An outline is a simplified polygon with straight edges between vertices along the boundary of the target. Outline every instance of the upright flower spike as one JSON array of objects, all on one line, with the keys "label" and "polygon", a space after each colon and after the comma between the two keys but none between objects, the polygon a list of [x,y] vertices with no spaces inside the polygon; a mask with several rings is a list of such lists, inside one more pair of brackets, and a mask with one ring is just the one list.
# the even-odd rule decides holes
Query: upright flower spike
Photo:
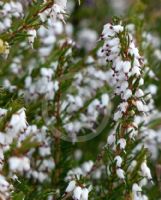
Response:
[{"label": "upright flower spike", "polygon": [[139,200],[143,197],[141,193],[142,189],[141,190],[140,180],[143,176],[147,179],[152,179],[151,175],[150,170],[147,166],[145,161],[139,162],[137,163],[143,163],[138,166],[139,170],[139,174],[137,178],[137,183],[132,183],[130,179],[130,173],[132,174],[134,169],[132,170],[126,170],[131,167],[131,163],[128,159],[134,160],[134,158],[140,154],[136,151],[130,154],[126,149],[131,145],[135,146],[135,139],[137,135],[138,129],[138,124],[135,123],[134,120],[136,113],[140,115],[144,112],[147,111],[147,107],[143,98],[144,94],[140,87],[144,81],[142,76],[144,67],[143,58],[139,54],[139,52],[135,45],[132,35],[127,32],[126,27],[120,24],[109,24],[105,24],[101,37],[104,42],[102,50],[107,62],[111,63],[111,80],[111,85],[115,91],[115,95],[119,97],[121,101],[117,108],[113,118],[115,126],[114,130],[115,132],[108,136],[108,143],[107,145],[111,152],[112,147],[112,153],[114,158],[114,162],[110,162],[109,167],[111,170],[110,176],[118,177],[116,178],[120,179],[112,187],[116,187],[120,184],[118,183],[123,181],[130,185],[129,191],[126,190],[127,197],[130,196],[133,190],[134,197],[139,190]]}]

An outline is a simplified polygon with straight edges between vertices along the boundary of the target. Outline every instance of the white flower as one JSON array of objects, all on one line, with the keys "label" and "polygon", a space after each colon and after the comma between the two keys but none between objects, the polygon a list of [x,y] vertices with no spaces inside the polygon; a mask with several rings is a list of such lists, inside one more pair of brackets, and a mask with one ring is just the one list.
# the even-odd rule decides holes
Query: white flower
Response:
[{"label": "white flower", "polygon": [[[114,67],[116,71],[121,71],[123,66],[123,60],[122,62],[121,58],[118,58],[114,61],[113,66]],[[115,48],[119,50],[120,52],[120,49],[116,46]],[[112,49],[115,47],[111,48]]]},{"label": "white flower", "polygon": [[129,137],[133,139],[137,136],[138,131],[132,126],[130,126],[127,130],[128,134],[129,132]]},{"label": "white flower", "polygon": [[123,81],[120,86],[120,90],[123,92],[127,89],[129,85],[128,81]]},{"label": "white flower", "polygon": [[134,183],[132,187],[132,191],[136,193],[137,192],[141,192],[142,190],[142,188],[136,183]]},{"label": "white flower", "polygon": [[48,177],[48,175],[46,173],[40,172],[38,174],[38,179],[41,183],[45,181]]},{"label": "white flower", "polygon": [[[3,175],[0,175],[0,193],[5,194],[3,195],[7,194],[8,196],[9,192],[8,194],[9,190],[9,186],[10,187],[9,183],[8,183]],[[5,200],[7,198],[3,199]]]},{"label": "white flower", "polygon": [[78,186],[74,189],[73,194],[73,199],[76,200],[80,200],[81,198],[82,192],[82,188],[79,186]]},{"label": "white flower", "polygon": [[108,94],[103,94],[101,97],[101,99],[102,105],[107,107],[107,106],[109,102],[109,98]]},{"label": "white flower", "polygon": [[143,112],[144,110],[144,106],[142,102],[143,101],[138,101],[140,100],[136,101],[136,106],[138,110],[138,111]]},{"label": "white flower", "polygon": [[128,61],[124,61],[123,64],[123,69],[124,73],[129,73],[131,67],[131,63]]},{"label": "white flower", "polygon": [[113,159],[116,161],[116,165],[119,169],[121,166],[122,162],[122,158],[120,156],[117,156]]},{"label": "white flower", "polygon": [[120,168],[119,167],[116,171],[117,175],[120,179],[125,179],[125,172]]},{"label": "white flower", "polygon": [[50,147],[40,147],[39,150],[39,154],[43,157],[50,155],[51,153]]},{"label": "white flower", "polygon": [[90,172],[90,171],[92,168],[94,163],[92,162],[94,161],[89,160],[91,161],[86,162],[82,164],[82,170],[86,173]]},{"label": "white flower", "polygon": [[119,38],[113,38],[115,39],[110,39],[112,40],[107,41],[107,45],[109,45],[111,47],[116,46],[120,44],[120,42]]},{"label": "white flower", "polygon": [[30,87],[32,83],[32,77],[31,76],[27,76],[25,80],[25,88],[30,88]]},{"label": "white flower", "polygon": [[42,76],[49,77],[47,78],[51,79],[53,74],[53,70],[50,68],[41,68],[41,72],[40,72]]},{"label": "white flower", "polygon": [[142,200],[148,200],[148,197],[146,195],[142,195]]},{"label": "white flower", "polygon": [[28,40],[32,48],[33,48],[33,44],[36,36],[37,34],[35,29],[31,29],[27,31],[28,36]]},{"label": "white flower", "polygon": [[[118,54],[120,51],[120,46],[114,46],[110,49],[111,53],[116,54]],[[118,70],[116,65],[115,69],[120,71],[120,70],[119,68]]]},{"label": "white flower", "polygon": [[161,60],[161,50],[160,49],[156,49],[154,52],[154,56],[159,60]]},{"label": "white flower", "polygon": [[148,181],[146,177],[145,177],[140,180],[139,185],[142,187],[146,186],[148,183]]},{"label": "white flower", "polygon": [[49,14],[49,10],[45,10],[44,12],[39,13],[39,16],[42,22],[45,22],[47,18],[47,17]]},{"label": "white flower", "polygon": [[54,3],[54,4],[51,9],[50,14],[50,16],[54,23],[55,23],[57,18],[64,22],[65,24],[64,18],[64,14],[67,12],[65,12],[67,1],[68,0],[56,0]]},{"label": "white flower", "polygon": [[67,4],[67,0],[55,0],[54,3],[58,5],[63,9],[65,9]]},{"label": "white flower", "polygon": [[80,96],[76,96],[75,99],[75,103],[80,109],[83,105],[83,102]]},{"label": "white flower", "polygon": [[25,112],[25,108],[21,108],[21,109],[16,112],[18,113],[13,114],[9,123],[6,131],[8,132],[6,133],[10,133],[10,131],[12,131],[13,137],[17,135],[19,133],[23,131],[27,128],[26,116]]},{"label": "white flower", "polygon": [[132,95],[132,91],[129,89],[125,90],[125,91],[122,96],[122,97],[124,100],[128,100]]},{"label": "white flower", "polygon": [[115,135],[112,134],[108,136],[107,141],[108,145],[112,145],[115,141]]},{"label": "white flower", "polygon": [[141,72],[140,73],[141,69],[137,66],[133,66],[132,71],[132,75],[140,76]]},{"label": "white flower", "polygon": [[114,121],[118,121],[122,116],[123,115],[122,112],[118,110],[119,111],[115,112],[114,117],[113,116]]},{"label": "white flower", "polygon": [[22,157],[20,158],[16,157],[12,157],[10,158],[9,159],[9,167],[11,171],[15,172],[19,172],[28,171],[30,168],[30,160],[26,157]]},{"label": "white flower", "polygon": [[150,180],[152,179],[151,173],[150,170],[145,161],[141,164],[141,169],[142,175]]},{"label": "white flower", "polygon": [[139,98],[144,96],[144,94],[143,90],[139,89],[137,89],[135,93],[135,96]]},{"label": "white flower", "polygon": [[5,114],[6,116],[7,110],[6,109],[0,108],[0,117],[4,116]]},{"label": "white flower", "polygon": [[117,143],[119,146],[120,144],[120,149],[125,149],[126,145],[126,140],[124,138],[120,138]]},{"label": "white flower", "polygon": [[112,26],[112,28],[116,33],[123,32],[124,28],[123,26],[119,25],[116,25]]},{"label": "white flower", "polygon": [[144,79],[142,78],[140,78],[139,82],[139,86],[145,85],[144,84]]},{"label": "white flower", "polygon": [[142,197],[141,193],[142,189],[137,183],[134,183],[132,187],[132,191],[133,199],[136,200],[143,200]]},{"label": "white flower", "polygon": [[76,185],[76,184],[75,180],[74,180],[70,181],[70,182],[67,187],[65,191],[66,192],[68,193],[73,191]]},{"label": "white flower", "polygon": [[128,102],[122,102],[119,106],[119,108],[121,111],[122,112],[126,112],[128,106]]},{"label": "white flower", "polygon": [[81,200],[88,200],[88,198],[89,190],[86,188],[84,188],[82,189]]},{"label": "white flower", "polygon": [[131,45],[132,48],[128,48],[130,49],[128,51],[131,55],[132,56],[138,57],[139,59],[140,56],[137,48],[133,47],[132,47],[133,43]]},{"label": "white flower", "polygon": [[148,87],[148,89],[152,95],[155,95],[157,92],[157,86],[153,84],[150,84]]}]

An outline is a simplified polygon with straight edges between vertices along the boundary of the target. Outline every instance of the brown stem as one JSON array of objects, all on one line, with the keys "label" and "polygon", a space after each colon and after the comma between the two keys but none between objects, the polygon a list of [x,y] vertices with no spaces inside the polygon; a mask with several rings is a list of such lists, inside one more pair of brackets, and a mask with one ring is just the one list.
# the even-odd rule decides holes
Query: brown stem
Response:
[{"label": "brown stem", "polygon": [[57,77],[59,77],[59,90],[57,92],[55,99],[55,112],[54,114],[56,118],[57,124],[57,126],[54,133],[55,143],[54,142],[55,146],[55,159],[54,157],[56,166],[55,173],[54,181],[57,185],[58,184],[60,175],[61,174],[61,170],[58,165],[59,165],[60,161],[61,153],[61,149],[60,142],[61,138],[60,123],[61,122],[60,115],[61,98],[61,78],[60,78],[63,72],[62,67],[60,64],[58,67],[57,73]]}]

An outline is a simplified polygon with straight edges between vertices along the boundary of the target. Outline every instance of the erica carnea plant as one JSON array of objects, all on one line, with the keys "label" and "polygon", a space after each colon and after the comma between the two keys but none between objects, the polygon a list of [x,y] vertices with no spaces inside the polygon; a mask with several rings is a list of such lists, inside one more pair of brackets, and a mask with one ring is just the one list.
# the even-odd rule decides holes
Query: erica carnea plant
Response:
[{"label": "erica carnea plant", "polygon": [[[0,59],[1,63],[0,72],[0,200],[105,200],[159,200],[161,195],[161,163],[160,150],[161,140],[160,84],[161,42],[159,36],[161,31],[159,25],[161,18],[158,12],[158,4],[144,0],[134,1],[86,0],[82,1],[68,0],[9,0],[0,2]],[[122,17],[112,17],[115,15],[122,15]]]},{"label": "erica carnea plant", "polygon": [[[114,121],[114,129],[108,137],[107,142],[107,147],[109,155],[109,159],[111,160],[108,164],[108,171],[109,177],[112,176],[113,180],[111,185],[111,189],[119,187],[123,187],[123,183],[125,188],[125,189],[121,195],[125,195],[125,199],[147,199],[146,196],[141,194],[142,188],[146,183],[146,182],[151,181],[152,178],[150,170],[147,165],[146,156],[146,151],[143,144],[139,146],[139,140],[136,145],[136,139],[140,132],[141,126],[136,120],[137,115],[145,115],[149,111],[145,100],[145,96],[144,91],[140,88],[144,83],[144,78],[143,80],[145,64],[143,58],[139,54],[139,52],[135,45],[135,42],[131,34],[129,34],[125,26],[121,25],[121,23],[117,24],[113,24],[106,24],[104,27],[101,38],[104,40],[104,45],[102,51],[106,56],[107,62],[111,62],[111,84],[114,88],[115,95],[118,96],[120,102],[116,109],[113,119]],[[120,180],[120,181],[116,178],[117,176]],[[142,160],[141,162],[140,157]]]}]

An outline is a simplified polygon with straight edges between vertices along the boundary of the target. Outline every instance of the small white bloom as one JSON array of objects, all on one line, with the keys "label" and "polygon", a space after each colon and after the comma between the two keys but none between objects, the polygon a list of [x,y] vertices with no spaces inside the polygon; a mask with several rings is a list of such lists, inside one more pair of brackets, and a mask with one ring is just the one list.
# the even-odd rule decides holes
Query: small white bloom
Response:
[{"label": "small white bloom", "polygon": [[144,96],[144,94],[143,90],[139,89],[135,92],[135,96],[139,98]]},{"label": "small white bloom", "polygon": [[86,173],[90,172],[90,171],[92,168],[94,163],[92,162],[94,161],[89,160],[91,161],[86,162],[82,164],[82,170]]},{"label": "small white bloom", "polygon": [[149,179],[153,179],[152,178],[150,170],[145,161],[141,164],[141,169],[143,176]]},{"label": "small white bloom", "polygon": [[50,80],[53,74],[53,70],[50,68],[41,68],[41,72],[40,72],[42,76],[48,77]]},{"label": "small white bloom", "polygon": [[159,60],[161,60],[161,50],[160,49],[156,49],[154,52],[154,56]]},{"label": "small white bloom", "polygon": [[131,63],[128,61],[124,61],[123,64],[123,69],[124,73],[129,73],[129,72],[131,68]]},{"label": "small white bloom", "polygon": [[27,31],[28,36],[28,40],[32,48],[33,48],[33,44],[36,36],[37,34],[35,29],[31,29]]},{"label": "small white bloom", "polygon": [[76,96],[75,99],[75,103],[79,108],[83,106],[83,102],[81,97],[80,96]]},{"label": "small white bloom", "polygon": [[123,81],[120,86],[120,90],[123,92],[127,89],[129,85],[128,81]]},{"label": "small white bloom", "polygon": [[133,139],[137,136],[138,131],[132,126],[130,126],[127,130],[128,134],[129,132],[129,137]]},{"label": "small white bloom", "polygon": [[136,183],[134,183],[132,187],[132,190],[135,194],[137,192],[141,192],[142,190],[142,188]]},{"label": "small white bloom", "polygon": [[50,155],[51,153],[50,147],[40,147],[39,150],[39,154],[43,157]]},{"label": "small white bloom", "polygon": [[0,186],[2,187],[3,185],[4,189],[6,188],[9,188],[9,184],[6,180],[4,176],[0,175]]},{"label": "small white bloom", "polygon": [[146,195],[142,195],[142,200],[148,200],[148,197]]},{"label": "small white bloom", "polygon": [[[121,71],[123,66],[123,61],[119,58],[115,60],[114,61],[113,67],[114,67],[116,71]],[[115,48],[119,48],[117,47],[115,47]],[[113,47],[113,48],[114,48],[114,47]]]},{"label": "small white bloom", "polygon": [[41,183],[45,181],[48,177],[48,175],[46,173],[40,172],[38,174],[38,179]]},{"label": "small white bloom", "polygon": [[132,95],[132,91],[129,89],[125,90],[125,91],[122,96],[122,97],[124,100],[128,100]]},{"label": "small white bloom", "polygon": [[116,135],[112,134],[108,136],[107,141],[108,145],[112,145],[115,141],[115,136]]},{"label": "small white bloom", "polygon": [[80,200],[82,193],[82,188],[79,186],[78,186],[74,189],[73,194],[73,196],[74,200]]},{"label": "small white bloom", "polygon": [[70,181],[70,182],[67,187],[65,191],[66,192],[68,193],[73,191],[76,185],[76,184],[75,180],[74,180]]},{"label": "small white bloom", "polygon": [[32,83],[32,77],[31,76],[27,76],[25,80],[25,88],[30,88],[30,87]]},{"label": "small white bloom", "polygon": [[148,183],[147,177],[146,179],[145,177],[141,179],[139,183],[140,186],[143,187],[147,185]]},{"label": "small white bloom", "polygon": [[141,72],[139,71],[141,71],[139,67],[138,66],[134,66],[132,69],[132,75],[140,76]]},{"label": "small white bloom", "polygon": [[156,85],[152,84],[151,83],[148,87],[148,89],[152,95],[155,95],[157,93],[157,89],[158,89]]},{"label": "small white bloom", "polygon": [[19,110],[18,109],[17,113],[13,114],[9,123],[6,131],[7,131],[8,134],[11,130],[12,131],[13,137],[17,135],[19,133],[23,131],[27,128],[26,116],[25,112],[25,108],[23,108]]},{"label": "small white bloom", "polygon": [[112,26],[112,28],[116,33],[123,32],[124,29],[123,26],[119,25],[116,25]]},{"label": "small white bloom", "polygon": [[144,79],[142,78],[140,78],[139,82],[139,86],[145,85],[144,84]]},{"label": "small white bloom", "polygon": [[120,168],[119,167],[116,171],[117,175],[120,179],[125,179],[125,174],[124,170],[123,170]]},{"label": "small white bloom", "polygon": [[113,159],[116,161],[116,165],[119,169],[120,168],[123,160],[122,159],[120,156],[117,156]]},{"label": "small white bloom", "polygon": [[144,110],[144,106],[142,102],[143,101],[138,101],[140,100],[136,101],[136,106],[138,110],[138,111],[143,112]]},{"label": "small white bloom", "polygon": [[119,38],[114,38],[110,40],[107,42],[107,45],[111,46],[110,47],[119,45],[120,43],[120,42]]},{"label": "small white bloom", "polygon": [[128,106],[128,102],[122,102],[119,106],[119,108],[121,111],[122,112],[126,112]]},{"label": "small white bloom", "polygon": [[4,116],[5,114],[6,116],[7,110],[6,109],[0,108],[0,117]]},{"label": "small white bloom", "polygon": [[88,200],[88,198],[89,190],[86,188],[84,188],[82,189],[81,200]]},{"label": "small white bloom", "polygon": [[121,111],[117,110],[119,111],[115,112],[114,116],[113,120],[114,118],[114,121],[118,121],[122,116],[123,115]]},{"label": "small white bloom", "polygon": [[109,102],[109,98],[108,94],[103,94],[101,97],[101,99],[102,105],[107,107],[107,106]]},{"label": "small white bloom", "polygon": [[120,138],[117,143],[119,146],[120,144],[120,149],[125,149],[126,145],[126,140],[124,138]]},{"label": "small white bloom", "polygon": [[11,157],[9,160],[9,167],[11,171],[15,172],[19,172],[28,171],[30,168],[30,160],[26,157],[19,158],[17,157]]}]

